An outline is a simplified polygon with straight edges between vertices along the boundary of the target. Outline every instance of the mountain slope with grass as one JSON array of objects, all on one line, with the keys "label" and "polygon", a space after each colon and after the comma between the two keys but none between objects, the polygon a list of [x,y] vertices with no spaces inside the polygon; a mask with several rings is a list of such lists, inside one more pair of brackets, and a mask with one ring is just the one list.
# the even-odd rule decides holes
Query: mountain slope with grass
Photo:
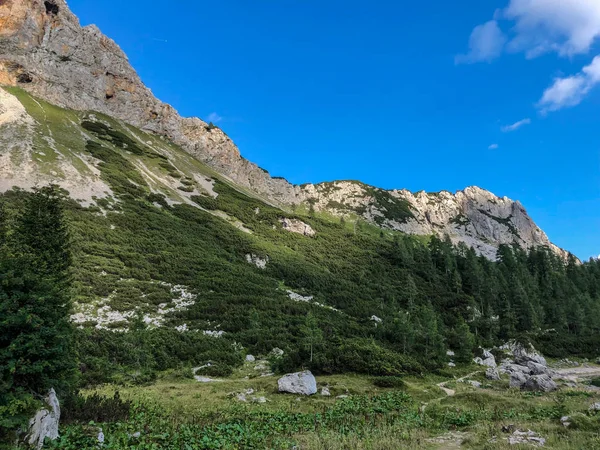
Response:
[{"label": "mountain slope with grass", "polygon": [[[472,360],[479,347],[494,348],[514,339],[531,342],[549,358],[596,358],[600,347],[600,261],[583,262],[553,246],[518,203],[472,186],[455,194],[382,190],[353,180],[294,187],[243,159],[229,138],[221,130],[198,119],[181,119],[172,108],[159,102],[141,82],[117,46],[92,26],[81,28],[63,0],[0,0],[0,448],[11,448],[51,387],[55,388],[63,408],[60,436],[49,448],[96,448],[102,432],[107,448],[185,448],[202,449],[281,448],[440,448],[448,441],[479,449],[507,439],[497,436],[504,421],[537,428],[557,448],[582,448],[591,441],[599,417],[586,409],[599,395],[584,388],[554,395],[508,391],[507,379],[488,381]],[[301,399],[277,391],[278,375],[309,368],[317,377],[320,395]],[[572,431],[558,421],[571,413]]]},{"label": "mountain slope with grass", "polygon": [[[0,3],[0,84],[19,87],[48,102],[75,111],[94,111],[144,131],[146,141],[156,146],[160,136],[164,145],[178,148],[244,190],[284,209],[315,210],[354,221],[362,220],[384,229],[419,235],[450,236],[454,243],[463,242],[492,260],[500,244],[516,244],[527,249],[545,245],[566,259],[568,253],[553,245],[545,234],[530,218],[521,204],[506,198],[500,198],[480,188],[472,187],[456,193],[412,193],[405,190],[386,190],[352,181],[295,186],[280,178],[273,178],[265,171],[242,157],[238,148],[222,130],[197,118],[183,118],[170,106],[159,101],[143,83],[117,44],[105,36],[94,25],[81,27],[64,0],[7,0]],[[100,197],[106,190],[106,185],[94,179],[94,167],[87,161],[66,158],[58,172],[48,167],[57,167],[52,161],[40,170],[52,176],[77,198]],[[40,171],[27,164],[19,164],[19,171],[14,170],[15,158],[12,166],[6,163],[0,169],[0,188],[10,188],[10,180],[19,179],[18,185],[24,185],[40,178]],[[160,175],[159,179],[149,180],[150,184],[170,185],[171,199],[187,202],[190,181],[202,184],[200,180],[184,180],[184,186]],[[138,161],[138,169],[147,178],[157,176],[153,163],[148,168],[144,161]],[[13,130],[12,141],[22,138],[18,130]],[[24,122],[19,127],[21,131],[28,129]],[[4,93],[3,103],[10,102]]]}]

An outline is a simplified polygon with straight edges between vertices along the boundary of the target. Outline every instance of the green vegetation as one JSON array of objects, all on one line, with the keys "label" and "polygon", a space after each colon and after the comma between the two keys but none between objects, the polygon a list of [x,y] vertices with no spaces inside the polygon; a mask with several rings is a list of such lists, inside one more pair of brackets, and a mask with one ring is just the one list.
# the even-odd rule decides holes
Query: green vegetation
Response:
[{"label": "green vegetation", "polygon": [[[530,341],[550,357],[595,357],[600,344],[600,262],[563,261],[547,249],[524,250],[503,245],[493,263],[463,245],[456,247],[447,239],[411,237],[360,222],[355,227],[313,211],[284,212],[238,189],[171,144],[97,114],[98,120],[36,102],[21,93],[29,112],[52,131],[60,155],[93,155],[102,178],[114,194],[87,208],[61,197],[52,189],[32,194],[16,189],[0,196],[3,211],[0,298],[0,396],[3,433],[23,422],[37,403],[30,391],[41,394],[49,387],[74,392],[74,363],[78,360],[77,387],[88,390],[65,400],[69,422],[58,448],[91,448],[94,435],[88,421],[102,422],[112,448],[285,448],[297,442],[308,448],[336,448],[335,442],[349,442],[349,448],[375,448],[376,441],[416,448],[423,436],[456,428],[473,428],[477,445],[487,442],[481,427],[491,427],[506,419],[550,427],[559,412],[554,400],[571,404],[566,410],[585,413],[573,405],[588,399],[530,398],[494,394],[443,399],[435,383],[443,381],[447,361],[446,349],[455,350],[457,362],[469,363],[474,347],[496,345],[512,338]],[[335,382],[359,386],[349,399],[310,399],[310,408],[284,395],[263,406],[234,404],[228,394],[241,387],[240,370],[272,400],[275,379],[244,369],[245,354],[268,355],[275,346],[284,350],[282,358],[272,358],[271,369],[280,372],[309,368],[338,395],[347,395]],[[378,189],[369,193],[385,208],[385,219],[406,220],[411,217],[407,204]],[[182,389],[201,395],[200,402],[224,407],[180,417],[172,411],[191,399]],[[283,217],[304,221],[316,231],[314,238],[284,230],[280,222]],[[197,387],[191,369],[204,366],[197,375],[224,378],[218,387]],[[92,396],[95,388],[107,383],[124,394]],[[48,351],[37,360],[28,356],[37,343],[49,342]],[[195,186],[199,176],[210,177],[214,192]],[[61,253],[68,233],[73,264],[66,275],[69,258]],[[73,312],[79,313],[76,330],[71,330],[67,318]],[[152,400],[143,393],[175,386]],[[267,261],[263,268],[247,262],[250,255]],[[294,301],[287,290],[306,297],[307,301]],[[141,441],[132,441],[128,435],[143,430]],[[200,208],[184,202],[195,188],[199,193],[190,197]],[[108,309],[116,319],[106,320],[100,314]],[[95,418],[82,414],[85,409],[98,412]],[[35,145],[50,152],[42,138]],[[170,177],[173,186],[155,180]],[[439,399],[422,410],[420,403]],[[590,428],[581,418],[581,433]],[[182,298],[186,306],[175,307]]]},{"label": "green vegetation", "polygon": [[26,423],[37,403],[36,394],[46,394],[52,386],[60,394],[67,394],[74,387],[76,361],[72,338],[72,330],[68,318],[71,303],[70,292],[71,279],[68,272],[71,262],[69,234],[63,215],[63,193],[54,186],[36,190],[26,198],[21,212],[13,216],[0,204],[0,316],[0,442],[8,438],[10,432]]}]

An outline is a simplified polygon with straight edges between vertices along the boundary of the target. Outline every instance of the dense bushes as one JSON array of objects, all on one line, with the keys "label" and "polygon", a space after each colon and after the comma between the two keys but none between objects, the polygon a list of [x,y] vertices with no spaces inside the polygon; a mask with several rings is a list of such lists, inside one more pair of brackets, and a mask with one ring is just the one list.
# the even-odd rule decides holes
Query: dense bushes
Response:
[{"label": "dense bushes", "polygon": [[411,357],[405,356],[383,347],[373,340],[367,339],[349,339],[342,342],[326,343],[315,350],[312,363],[309,360],[306,349],[297,349],[286,353],[282,359],[275,361],[276,367],[279,371],[292,371],[303,365],[318,374],[330,374],[351,372],[361,374],[380,376],[396,376],[409,373],[418,374],[424,371],[424,367]]},{"label": "dense bushes", "polygon": [[81,363],[82,381],[85,386],[108,382],[124,384],[141,384],[153,381],[158,372],[170,369],[184,368],[191,370],[191,366],[199,366],[210,363],[220,370],[219,376],[229,375],[233,368],[243,364],[243,355],[228,339],[208,337],[198,333],[181,333],[171,329],[160,328],[151,330],[135,330],[128,333],[115,333],[110,331],[93,329],[77,330],[77,340],[79,344],[79,358]]},{"label": "dense bushes", "polygon": [[372,379],[372,383],[376,386],[382,388],[392,388],[401,389],[405,387],[406,385],[402,378],[394,376],[390,376],[386,377],[376,377]]},{"label": "dense bushes", "polygon": [[118,390],[112,398],[103,396],[96,393],[86,397],[76,394],[67,396],[62,400],[61,409],[61,421],[64,423],[87,423],[91,421],[100,423],[105,422],[110,422],[125,421],[129,418],[132,407],[131,401],[121,399]]}]

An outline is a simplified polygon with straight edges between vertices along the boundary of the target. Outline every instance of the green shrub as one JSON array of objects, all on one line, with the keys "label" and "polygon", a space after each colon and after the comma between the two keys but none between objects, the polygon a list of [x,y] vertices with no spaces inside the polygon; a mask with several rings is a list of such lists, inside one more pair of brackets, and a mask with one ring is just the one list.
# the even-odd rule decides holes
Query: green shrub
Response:
[{"label": "green shrub", "polygon": [[385,377],[376,377],[372,379],[372,383],[376,386],[382,388],[394,388],[401,389],[406,387],[406,385],[402,378],[393,376],[389,376]]},{"label": "green shrub", "polygon": [[61,410],[61,421],[65,423],[87,423],[91,421],[98,422],[111,422],[124,421],[128,419],[132,405],[131,401],[125,401],[121,399],[118,390],[112,398],[102,396],[96,393],[86,397],[84,397],[78,394],[68,397],[62,401]]},{"label": "green shrub", "polygon": [[197,371],[197,375],[202,375],[210,377],[225,377],[230,376],[233,372],[234,368],[226,364],[220,363],[211,363],[211,365],[203,368]]}]

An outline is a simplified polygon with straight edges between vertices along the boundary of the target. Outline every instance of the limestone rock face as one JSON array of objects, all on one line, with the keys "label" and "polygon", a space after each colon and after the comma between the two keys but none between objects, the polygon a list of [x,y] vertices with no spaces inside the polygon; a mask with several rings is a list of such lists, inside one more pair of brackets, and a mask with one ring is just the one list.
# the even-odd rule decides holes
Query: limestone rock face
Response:
[{"label": "limestone rock face", "polygon": [[455,245],[462,242],[490,259],[495,259],[497,249],[500,244],[516,244],[524,248],[546,246],[566,258],[568,254],[551,243],[545,233],[535,224],[521,204],[506,197],[500,198],[490,192],[477,187],[469,187],[454,194],[446,191],[435,193],[418,192],[414,193],[407,190],[395,190],[387,191],[351,181],[338,181],[314,185],[305,185],[297,189],[297,197],[301,202],[310,203],[316,211],[325,211],[335,215],[351,217],[357,215],[366,220],[385,228],[417,235],[436,235],[441,237],[448,235]]},{"label": "limestone rock face", "polygon": [[27,443],[31,446],[39,450],[43,447],[44,441],[47,438],[51,440],[56,440],[59,436],[58,430],[60,418],[60,405],[54,389],[51,389],[45,400],[50,409],[40,409],[30,421],[29,426],[29,431],[26,438]]},{"label": "limestone rock face", "polygon": [[[81,27],[78,20],[69,10],[65,0],[0,0],[0,84],[18,86],[55,105],[82,111],[98,111],[150,132],[164,136],[238,185],[249,189],[268,202],[278,206],[313,205],[315,211],[323,211],[340,216],[358,217],[384,228],[420,235],[448,235],[454,243],[462,242],[492,260],[500,244],[517,244],[525,248],[547,246],[564,256],[564,251],[552,245],[545,234],[530,218],[521,204],[473,186],[457,193],[413,193],[406,190],[384,190],[353,181],[343,181],[295,186],[280,178],[273,178],[265,171],[242,157],[237,147],[224,132],[197,118],[182,118],[171,106],[159,101],[143,83],[118,45],[93,25]],[[310,237],[315,231],[300,224],[291,224],[292,232],[298,226],[298,231]],[[104,190],[99,185],[96,191]]]},{"label": "limestone rock face", "polygon": [[218,128],[209,127],[207,123],[197,118],[182,118],[171,106],[160,102],[142,82],[125,55],[115,42],[104,36],[95,25],[81,27],[78,20],[70,11],[64,0],[5,0],[0,2],[0,84],[19,86],[51,103],[72,109],[97,111],[122,120],[141,129],[165,136],[198,158],[242,186],[248,187],[276,202],[288,203],[292,201],[293,187],[285,180],[271,178],[265,171],[241,157],[240,152],[230,138]]},{"label": "limestone rock face", "polygon": [[317,393],[317,384],[315,378],[310,371],[305,371],[285,375],[278,380],[278,386],[279,392],[298,394],[303,395],[312,395]]}]

